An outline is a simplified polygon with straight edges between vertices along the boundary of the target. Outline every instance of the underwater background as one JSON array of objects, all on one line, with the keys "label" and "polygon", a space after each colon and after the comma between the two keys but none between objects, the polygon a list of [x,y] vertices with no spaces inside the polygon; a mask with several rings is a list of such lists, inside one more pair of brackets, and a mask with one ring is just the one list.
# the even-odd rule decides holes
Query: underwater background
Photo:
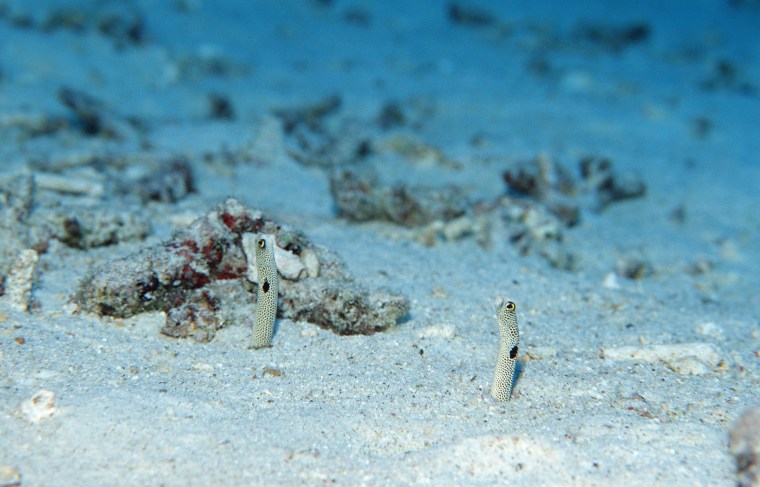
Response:
[{"label": "underwater background", "polygon": [[[760,4],[757,0],[582,1],[154,0],[0,0],[0,485],[317,485],[494,485],[758,485],[760,448]],[[250,349],[258,282],[248,241],[259,232],[273,237],[280,280],[278,315],[272,348]],[[494,302],[502,296],[516,303],[520,334],[514,390],[505,403],[488,397],[500,340]]]}]

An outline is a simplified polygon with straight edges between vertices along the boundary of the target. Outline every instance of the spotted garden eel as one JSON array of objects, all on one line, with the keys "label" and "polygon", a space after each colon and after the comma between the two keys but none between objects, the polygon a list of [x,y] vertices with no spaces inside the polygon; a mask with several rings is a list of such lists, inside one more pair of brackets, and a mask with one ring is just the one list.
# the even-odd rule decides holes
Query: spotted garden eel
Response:
[{"label": "spotted garden eel", "polygon": [[514,302],[501,298],[497,298],[495,305],[499,323],[500,347],[494,374],[493,382],[489,394],[498,401],[509,401],[511,397],[513,381],[519,344],[519,332],[516,314],[516,306]]},{"label": "spotted garden eel", "polygon": [[255,240],[256,267],[258,278],[257,301],[253,331],[252,348],[260,348],[270,346],[272,339],[277,309],[279,286],[279,279],[273,249],[273,240],[265,234],[257,233]]}]

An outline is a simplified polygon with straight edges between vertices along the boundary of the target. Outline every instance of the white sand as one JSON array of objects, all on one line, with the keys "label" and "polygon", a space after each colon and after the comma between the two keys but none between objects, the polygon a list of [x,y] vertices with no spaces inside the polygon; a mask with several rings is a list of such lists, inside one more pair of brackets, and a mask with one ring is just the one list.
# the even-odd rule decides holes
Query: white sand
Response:
[{"label": "white sand", "polygon": [[[756,1],[739,9],[718,1],[675,1],[658,11],[656,2],[608,2],[608,12],[591,2],[572,2],[573,9],[539,1],[522,11],[506,3],[487,7],[514,30],[506,38],[500,28],[475,29],[448,23],[445,2],[380,2],[222,1],[188,0],[184,2],[135,2],[146,15],[147,43],[119,50],[99,34],[19,28],[0,18],[0,162],[4,174],[23,172],[31,159],[106,150],[127,154],[141,152],[137,144],[48,138],[17,141],[8,120],[68,113],[56,100],[56,89],[65,85],[93,93],[119,113],[146,119],[152,154],[201,153],[251,142],[272,108],[310,103],[335,92],[343,96],[344,112],[367,120],[388,100],[420,99],[435,108],[421,130],[409,134],[463,163],[463,169],[413,168],[394,175],[435,184],[457,180],[475,195],[492,198],[504,191],[500,175],[506,163],[545,152],[569,164],[588,153],[610,156],[618,169],[635,169],[649,185],[647,197],[614,205],[601,214],[585,213],[582,225],[567,232],[568,246],[581,257],[579,272],[556,271],[536,257],[522,257],[505,241],[486,251],[469,239],[428,248],[403,238],[391,224],[354,225],[335,218],[324,172],[299,166],[283,152],[262,163],[227,166],[196,164],[199,193],[173,206],[155,206],[153,243],[230,195],[306,232],[313,241],[339,252],[358,281],[401,291],[411,299],[411,316],[395,329],[371,336],[339,336],[309,324],[280,320],[271,350],[248,350],[250,329],[230,324],[208,345],[160,336],[161,314],[114,320],[69,313],[68,294],[91,262],[127,254],[145,241],[81,252],[58,245],[40,256],[40,277],[33,293],[40,307],[27,314],[0,303],[0,464],[21,475],[21,485],[497,485],[735,485],[735,464],[727,449],[727,432],[744,408],[760,403],[760,224],[759,97],[730,90],[705,91],[699,85],[716,59],[729,58],[760,91],[760,44],[754,31],[760,18]],[[503,294],[517,302],[521,334],[521,371],[511,403],[485,401],[499,344],[493,299]],[[650,40],[616,55],[562,45],[535,48],[556,32],[568,33],[578,20],[623,24],[642,20],[651,26]],[[178,75],[178,59],[213,52],[245,71],[228,77]],[[618,259],[633,252],[646,257],[656,274],[636,282],[618,277],[619,289],[602,286]],[[227,93],[238,115],[234,122],[205,121],[207,92]],[[53,415],[30,423],[21,405],[41,389],[54,392]],[[350,6],[364,8],[372,20],[367,28],[341,20]],[[537,55],[551,64],[549,76],[531,75],[525,66]],[[691,135],[695,117],[709,117],[713,128],[704,140]],[[686,272],[700,258],[715,263],[711,271],[697,277]],[[7,2],[12,12],[43,12],[19,2]],[[686,222],[674,224],[668,214],[682,205]],[[486,141],[480,148],[469,143],[478,134]],[[691,353],[672,344],[698,344]],[[186,13],[171,5],[188,4]]]}]

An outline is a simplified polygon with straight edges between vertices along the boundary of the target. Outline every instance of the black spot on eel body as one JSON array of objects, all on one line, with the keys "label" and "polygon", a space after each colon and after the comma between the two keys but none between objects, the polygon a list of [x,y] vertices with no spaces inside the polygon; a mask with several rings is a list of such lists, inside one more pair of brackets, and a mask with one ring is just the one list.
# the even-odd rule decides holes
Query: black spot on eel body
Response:
[{"label": "black spot on eel body", "polygon": [[263,284],[262,285],[262,290],[265,294],[266,293],[269,291],[270,286],[268,280],[264,280]]},{"label": "black spot on eel body", "polygon": [[509,355],[510,359],[515,359],[517,355],[518,351],[518,347],[516,346],[514,346],[510,351]]}]

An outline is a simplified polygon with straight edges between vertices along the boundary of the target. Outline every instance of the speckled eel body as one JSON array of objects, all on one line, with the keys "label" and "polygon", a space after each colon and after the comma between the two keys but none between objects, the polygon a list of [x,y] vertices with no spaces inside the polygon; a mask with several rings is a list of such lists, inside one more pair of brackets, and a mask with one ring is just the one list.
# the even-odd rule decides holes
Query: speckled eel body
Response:
[{"label": "speckled eel body", "polygon": [[272,339],[277,309],[279,286],[279,281],[275,258],[272,238],[267,235],[260,233],[255,238],[256,269],[258,277],[257,301],[253,331],[252,348],[260,348],[270,346]]},{"label": "speckled eel body", "polygon": [[489,394],[498,401],[510,401],[519,345],[519,332],[516,315],[516,303],[503,298],[498,298],[495,303],[499,324],[500,346],[492,385]]}]

